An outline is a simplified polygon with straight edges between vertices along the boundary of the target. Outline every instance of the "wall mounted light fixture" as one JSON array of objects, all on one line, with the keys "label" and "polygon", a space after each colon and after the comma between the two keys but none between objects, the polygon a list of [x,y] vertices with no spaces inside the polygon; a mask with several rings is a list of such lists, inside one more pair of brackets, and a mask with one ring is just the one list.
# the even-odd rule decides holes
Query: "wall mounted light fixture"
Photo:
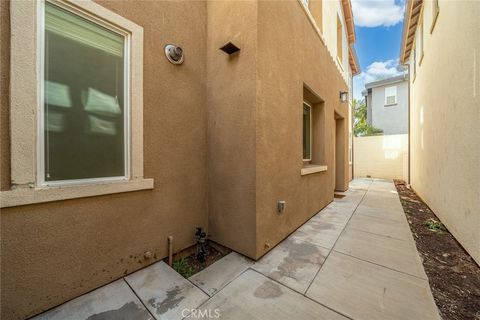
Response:
[{"label": "wall mounted light fixture", "polygon": [[343,104],[344,103],[348,101],[348,92],[342,91],[341,90],[339,94],[340,100]]},{"label": "wall mounted light fixture", "polygon": [[183,49],[180,47],[170,44],[169,44],[165,46],[165,54],[167,59],[173,64],[182,64],[184,60]]},{"label": "wall mounted light fixture", "polygon": [[279,200],[277,203],[277,211],[278,213],[282,213],[285,212],[286,206],[286,201],[284,200]]}]

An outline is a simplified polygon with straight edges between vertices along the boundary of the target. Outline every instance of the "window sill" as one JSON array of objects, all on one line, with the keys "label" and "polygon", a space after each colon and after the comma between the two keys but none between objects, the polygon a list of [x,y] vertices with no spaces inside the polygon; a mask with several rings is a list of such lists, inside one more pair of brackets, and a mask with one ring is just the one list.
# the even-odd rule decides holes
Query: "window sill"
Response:
[{"label": "window sill", "polygon": [[154,179],[136,179],[126,181],[112,182],[84,185],[78,185],[53,187],[21,188],[0,192],[0,206],[1,208],[57,201],[71,199],[88,197],[127,192],[151,189],[154,187]]},{"label": "window sill", "polygon": [[399,103],[395,103],[391,104],[384,104],[384,107],[390,107],[395,106]]},{"label": "window sill", "polygon": [[327,171],[327,166],[325,165],[304,165],[301,170],[301,175],[307,175],[315,173]]}]

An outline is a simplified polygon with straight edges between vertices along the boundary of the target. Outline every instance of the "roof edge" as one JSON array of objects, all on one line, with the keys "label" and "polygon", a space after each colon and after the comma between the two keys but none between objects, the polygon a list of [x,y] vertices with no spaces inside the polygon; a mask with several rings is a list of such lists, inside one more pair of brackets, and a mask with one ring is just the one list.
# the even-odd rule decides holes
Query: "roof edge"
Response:
[{"label": "roof edge", "polygon": [[404,74],[385,79],[380,80],[368,83],[365,84],[365,89],[368,89],[380,86],[391,84],[395,83],[400,82],[408,81],[409,77],[409,75],[408,73],[404,73]]},{"label": "roof edge", "polygon": [[348,42],[349,44],[353,44],[355,42],[356,38],[355,31],[352,8],[350,0],[341,0],[341,5],[342,3],[344,17],[346,25]]},{"label": "roof edge", "polygon": [[402,35],[402,40],[400,50],[400,63],[405,64],[406,59],[410,57],[410,55],[415,39],[415,35],[418,22],[418,17],[421,11],[423,4],[423,0],[406,0],[405,7],[403,28]]},{"label": "roof edge", "polygon": [[350,45],[349,48],[349,61],[350,67],[352,71],[352,75],[354,76],[359,74],[361,70],[360,71],[360,66],[358,61],[358,57],[357,56],[356,51],[353,45]]}]

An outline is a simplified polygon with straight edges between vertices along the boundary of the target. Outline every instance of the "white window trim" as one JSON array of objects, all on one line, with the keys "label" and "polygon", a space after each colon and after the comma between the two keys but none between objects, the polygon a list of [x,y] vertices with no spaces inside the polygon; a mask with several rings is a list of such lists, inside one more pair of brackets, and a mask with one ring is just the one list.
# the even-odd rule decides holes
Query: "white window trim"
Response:
[{"label": "white window trim", "polygon": [[[385,99],[384,104],[385,106],[389,106],[396,105],[398,102],[398,90],[397,86],[388,86],[390,87],[385,87],[384,91]],[[395,96],[395,102],[393,103],[388,103],[387,98],[388,97],[393,96],[391,95],[387,96],[387,89],[392,89],[390,88],[394,88],[395,92],[394,98]]]},{"label": "white window trim", "polygon": [[10,111],[11,143],[11,173],[12,185],[11,190],[0,192],[0,204],[2,208],[14,206],[114,193],[140,190],[153,188],[153,179],[143,179],[143,28],[90,0],[51,0],[52,3],[60,4],[82,12],[96,22],[100,19],[124,31],[128,36],[130,44],[129,52],[130,74],[130,110],[128,164],[127,179],[98,179],[98,181],[79,181],[83,184],[68,184],[50,187],[42,184],[43,179],[39,179],[39,158],[43,155],[39,136],[40,122],[39,104],[41,100],[42,66],[43,54],[40,47],[43,36],[43,17],[42,10],[45,0],[40,1],[12,1],[10,8],[11,30]]},{"label": "white window trim", "polygon": [[[343,19],[341,19],[339,14],[337,12],[337,20],[336,18],[337,23],[336,27],[338,28],[336,29],[337,35],[336,33],[337,43],[336,41],[337,46],[336,59],[339,64],[341,68],[342,72],[344,72],[343,62],[344,56],[344,33],[346,29],[344,27],[343,23]],[[341,32],[340,43],[340,50],[338,50],[339,43],[338,42],[338,32],[339,28]]]},{"label": "white window trim", "polygon": [[423,14],[423,10],[422,8],[421,15],[421,20],[417,28],[419,36],[420,50],[420,56],[418,64],[419,68],[420,67],[423,61],[424,55],[424,27]]},{"label": "white window trim", "polygon": [[[89,13],[79,9],[65,1],[51,0],[40,2],[39,27],[39,48],[38,52],[39,56],[39,101],[37,110],[38,114],[37,120],[38,124],[37,137],[38,146],[37,159],[37,186],[45,187],[50,186],[81,185],[114,181],[128,181],[130,176],[130,160],[129,151],[131,146],[130,139],[130,120],[131,116],[130,99],[130,68],[128,63],[130,60],[131,36],[128,32],[94,16]],[[124,136],[124,175],[118,176],[99,178],[76,179],[52,181],[45,181],[45,145],[44,132],[45,126],[44,115],[44,103],[45,53],[45,23],[44,18],[45,6],[47,2],[53,4],[78,16],[82,17],[124,37],[124,74],[126,80],[124,84],[125,99]]]},{"label": "white window trim", "polygon": [[431,2],[432,8],[432,21],[430,29],[430,33],[432,34],[436,24],[440,10],[439,2],[434,0],[434,1]]},{"label": "white window trim", "polygon": [[[324,44],[325,46],[326,41],[324,37],[323,32],[320,30],[323,30],[323,26],[321,29],[317,24],[317,22],[311,13],[309,9],[305,7],[303,0],[297,0],[298,2],[301,6],[304,12],[307,16],[310,23],[314,29],[319,38],[323,45]],[[323,5],[322,7],[322,17],[323,15]],[[322,20],[322,25],[323,23],[323,18]]]},{"label": "white window trim", "polygon": [[[309,141],[310,145],[309,151],[310,149],[310,158],[304,159],[302,160],[305,161],[311,161],[312,159],[312,145],[313,147],[312,138],[312,106],[308,103],[305,101],[303,101],[302,108],[302,118],[303,116],[303,106],[305,105],[309,107],[310,113],[310,118],[309,116],[310,122],[310,127],[309,125],[310,133],[310,137]],[[303,139],[303,118],[302,120],[302,141]],[[303,149],[302,151],[302,159],[303,157]],[[303,147],[303,140],[302,142],[302,149]]]}]

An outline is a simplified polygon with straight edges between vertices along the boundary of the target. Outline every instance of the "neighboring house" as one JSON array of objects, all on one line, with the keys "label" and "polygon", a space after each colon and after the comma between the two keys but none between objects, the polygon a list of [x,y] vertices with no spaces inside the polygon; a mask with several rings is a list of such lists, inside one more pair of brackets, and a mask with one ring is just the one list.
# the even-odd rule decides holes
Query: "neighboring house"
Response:
[{"label": "neighboring house", "polygon": [[[351,6],[349,0],[335,1],[100,1],[54,0],[48,1],[1,1],[0,21],[1,67],[1,180],[1,319],[16,319],[31,316],[121,277],[167,256],[167,237],[174,236],[174,251],[193,246],[195,227],[204,227],[212,240],[257,260],[331,201],[335,190],[346,190],[350,179],[348,158],[351,109],[347,98],[353,75],[359,72],[352,45],[355,39]],[[278,201],[286,201],[286,210],[278,212]],[[167,44],[179,45],[184,52],[174,47],[165,54]]]},{"label": "neighboring house", "polygon": [[407,0],[406,7],[400,61],[410,67],[410,182],[412,187],[436,214],[471,256],[480,264],[480,107],[480,1],[465,1],[460,5],[453,1],[436,0],[432,1],[415,1]]},{"label": "neighboring house", "polygon": [[408,74],[398,76],[369,83],[365,85],[364,95],[367,108],[367,123],[376,128],[383,130],[383,135],[402,134],[408,134]]}]

